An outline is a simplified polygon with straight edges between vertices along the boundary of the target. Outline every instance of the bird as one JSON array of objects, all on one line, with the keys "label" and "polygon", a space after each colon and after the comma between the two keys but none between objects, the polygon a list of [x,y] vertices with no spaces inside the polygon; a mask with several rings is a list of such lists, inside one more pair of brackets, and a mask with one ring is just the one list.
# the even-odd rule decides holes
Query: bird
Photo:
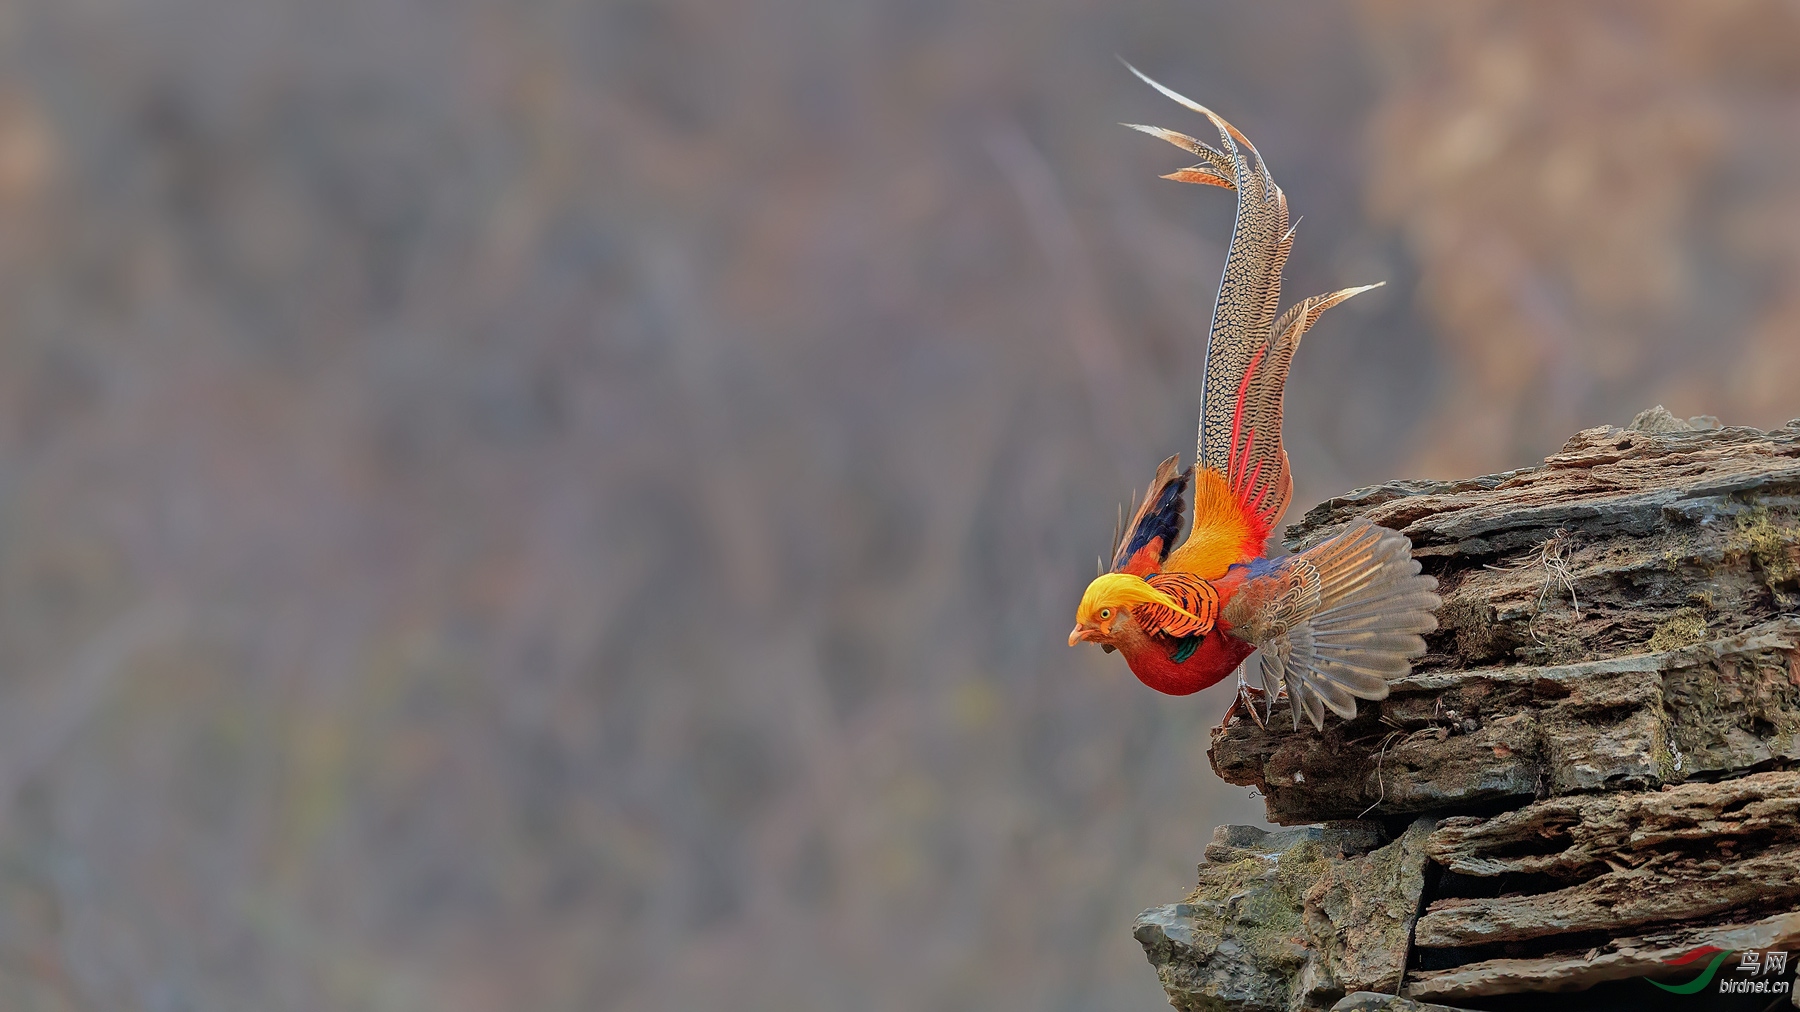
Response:
[{"label": "bird", "polygon": [[[1243,706],[1257,723],[1266,724],[1280,695],[1288,698],[1295,732],[1304,719],[1322,733],[1327,709],[1346,721],[1355,718],[1358,700],[1380,700],[1426,648],[1423,635],[1437,629],[1436,578],[1422,573],[1406,535],[1360,520],[1303,552],[1270,558],[1267,545],[1292,498],[1292,476],[1281,436],[1284,385],[1299,341],[1325,311],[1380,284],[1348,288],[1302,300],[1278,315],[1282,271],[1295,239],[1286,199],[1251,140],[1221,116],[1125,64],[1132,73],[1166,97],[1207,119],[1219,136],[1217,147],[1180,132],[1140,124],[1121,124],[1198,155],[1199,162],[1161,178],[1234,190],[1237,204],[1231,241],[1208,336],[1196,458],[1182,469],[1178,453],[1162,461],[1130,521],[1115,529],[1111,566],[1088,585],[1079,602],[1069,645],[1090,641],[1121,654],[1139,681],[1164,694],[1189,695],[1237,673],[1239,690],[1222,726]],[[1193,499],[1191,527],[1179,543],[1190,485]],[[1260,689],[1247,683],[1246,668],[1260,671]]]}]

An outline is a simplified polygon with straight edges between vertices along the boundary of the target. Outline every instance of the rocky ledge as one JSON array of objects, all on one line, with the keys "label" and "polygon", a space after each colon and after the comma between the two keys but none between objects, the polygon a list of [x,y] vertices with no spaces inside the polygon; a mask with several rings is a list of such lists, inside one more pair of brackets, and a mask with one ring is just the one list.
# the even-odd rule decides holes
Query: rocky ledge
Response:
[{"label": "rocky ledge", "polygon": [[1543,1009],[1639,1004],[1664,994],[1637,977],[1694,978],[1694,965],[1668,963],[1704,945],[1726,950],[1800,950],[1800,582],[1800,419],[1774,432],[1676,418],[1658,407],[1624,428],[1587,429],[1538,467],[1459,482],[1393,482],[1326,501],[1290,531],[1289,548],[1304,548],[1361,516],[1407,533],[1445,600],[1428,654],[1381,704],[1364,704],[1355,720],[1294,732],[1281,706],[1267,729],[1241,717],[1214,732],[1209,757],[1221,778],[1260,791],[1271,822],[1299,828],[1220,827],[1207,849],[1192,896],[1141,914],[1135,932],[1178,1010],[1327,1010],[1511,1009],[1532,992]]}]

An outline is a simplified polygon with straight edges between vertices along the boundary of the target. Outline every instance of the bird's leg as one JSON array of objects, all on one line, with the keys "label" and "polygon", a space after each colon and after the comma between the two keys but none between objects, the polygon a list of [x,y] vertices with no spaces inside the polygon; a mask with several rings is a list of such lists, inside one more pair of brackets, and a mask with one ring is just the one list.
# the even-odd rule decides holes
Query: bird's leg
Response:
[{"label": "bird's leg", "polygon": [[1263,698],[1267,706],[1267,694],[1265,690],[1251,686],[1245,678],[1245,668],[1247,661],[1236,669],[1237,692],[1232,703],[1220,723],[1221,727],[1228,726],[1241,707],[1250,719],[1261,728],[1266,728],[1266,716],[1258,713],[1257,698]]}]

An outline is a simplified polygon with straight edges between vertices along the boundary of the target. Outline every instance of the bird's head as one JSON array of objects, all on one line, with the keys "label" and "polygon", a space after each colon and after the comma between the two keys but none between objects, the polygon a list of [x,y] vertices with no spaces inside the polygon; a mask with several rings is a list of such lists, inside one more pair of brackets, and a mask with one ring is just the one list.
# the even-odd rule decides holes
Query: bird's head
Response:
[{"label": "bird's head", "polygon": [[1182,611],[1179,603],[1138,576],[1124,573],[1107,573],[1095,578],[1086,589],[1077,610],[1077,622],[1069,637],[1069,644],[1073,646],[1085,640],[1100,643],[1104,647],[1116,647],[1118,638],[1124,627],[1135,624],[1129,614],[1131,608],[1138,604],[1157,603]]}]

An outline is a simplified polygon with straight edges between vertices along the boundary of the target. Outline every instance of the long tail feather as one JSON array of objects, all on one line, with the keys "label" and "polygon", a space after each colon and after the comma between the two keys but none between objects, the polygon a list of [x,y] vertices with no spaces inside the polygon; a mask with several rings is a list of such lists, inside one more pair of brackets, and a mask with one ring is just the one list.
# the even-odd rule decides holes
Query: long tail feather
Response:
[{"label": "long tail feather", "polygon": [[1262,530],[1274,530],[1291,500],[1292,479],[1281,437],[1282,397],[1292,356],[1301,337],[1325,310],[1373,286],[1348,289],[1303,301],[1278,317],[1282,273],[1294,240],[1286,197],[1274,181],[1258,150],[1240,130],[1206,107],[1153,80],[1127,63],[1131,72],[1170,99],[1206,117],[1220,135],[1218,148],[1180,132],[1138,124],[1124,124],[1201,157],[1200,163],[1164,176],[1178,181],[1231,188],[1238,194],[1232,239],[1208,336],[1197,463],[1227,476],[1234,497]]},{"label": "long tail feather", "polygon": [[1122,123],[1126,127],[1166,141],[1203,158],[1203,163],[1166,175],[1161,178],[1218,186],[1235,190],[1235,170],[1232,160],[1222,152],[1188,135],[1158,127],[1132,123]]}]

